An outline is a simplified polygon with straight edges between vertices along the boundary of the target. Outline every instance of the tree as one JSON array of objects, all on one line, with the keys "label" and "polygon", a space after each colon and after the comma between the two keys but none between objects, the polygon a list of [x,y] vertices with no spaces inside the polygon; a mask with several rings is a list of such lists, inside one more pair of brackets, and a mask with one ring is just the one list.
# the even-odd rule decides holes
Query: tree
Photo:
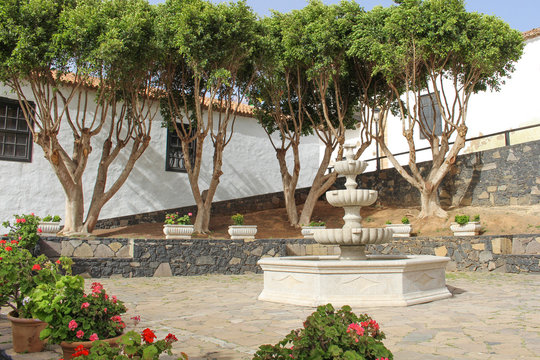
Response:
[{"label": "tree", "polygon": [[[119,189],[127,178],[135,163],[149,144],[152,119],[158,111],[158,106],[152,105],[151,94],[154,79],[152,42],[153,36],[151,7],[144,0],[86,0],[78,2],[68,1],[36,0],[10,1],[2,2],[0,36],[1,40],[0,77],[17,95],[35,142],[42,148],[66,194],[66,210],[64,234],[88,233],[93,230],[103,206]],[[93,145],[99,145],[101,150],[92,199],[85,219],[83,177]],[[108,171],[112,163],[124,168],[107,189]],[[73,132],[72,155],[68,153],[70,144],[60,134],[63,126]],[[121,162],[118,156],[123,149],[127,149],[126,160]],[[31,104],[32,97],[36,105],[36,112]],[[91,104],[95,104],[95,111],[90,111]]]},{"label": "tree", "polygon": [[[357,28],[352,46],[366,50],[368,59],[376,63],[375,72],[383,75],[398,101],[402,125],[402,132],[409,146],[409,170],[401,166],[392,154],[382,137],[377,138],[383,152],[397,170],[408,182],[419,190],[421,197],[421,207],[420,218],[433,215],[445,217],[446,213],[439,205],[438,188],[460,150],[464,147],[467,130],[466,122],[468,102],[472,94],[491,88],[497,90],[504,78],[513,71],[513,62],[520,58],[523,46],[521,34],[496,17],[466,12],[462,0],[404,0],[384,13],[381,9],[372,10],[382,15],[374,25],[380,33],[376,36],[364,29]],[[421,133],[430,144],[433,161],[430,169],[423,174],[416,164],[415,131]],[[435,123],[437,112],[441,117],[441,133],[437,133]],[[422,100],[427,94],[432,101],[427,103]],[[450,147],[450,140],[454,137],[454,143]]]},{"label": "tree", "polygon": [[[162,113],[167,122],[167,126],[175,131],[181,142],[184,159],[190,159],[190,148],[194,148],[193,162],[186,160],[185,165],[191,188],[197,208],[197,212],[194,226],[196,232],[208,232],[212,202],[222,174],[223,151],[232,138],[237,113],[255,76],[255,69],[259,46],[260,28],[256,16],[244,1],[227,4],[215,4],[201,0],[170,0],[161,6],[158,24],[163,57],[161,68],[161,75],[164,81],[162,107]],[[206,192],[200,186],[200,173],[203,160],[203,152],[208,136],[213,144],[212,174]]]},{"label": "tree", "polygon": [[[352,30],[355,17],[363,11],[356,3],[343,1],[338,5],[325,6],[322,2],[313,0],[304,9],[285,14],[274,13],[273,17],[265,20],[267,42],[264,66],[260,74],[252,99],[257,109],[258,118],[274,147],[280,168],[288,217],[292,225],[308,224],[318,199],[336,180],[338,174],[332,173],[326,174],[334,150],[338,147],[338,160],[342,155],[341,145],[345,142],[345,130],[354,126],[353,111],[358,99],[354,79],[350,76],[351,64],[346,55],[349,34]],[[324,154],[299,217],[294,196],[301,167],[299,153],[300,136],[316,133],[324,146]],[[289,169],[286,156],[291,148],[293,157],[293,167]],[[277,131],[280,137],[279,141],[274,140],[271,135]],[[368,144],[360,150],[358,156]]]}]

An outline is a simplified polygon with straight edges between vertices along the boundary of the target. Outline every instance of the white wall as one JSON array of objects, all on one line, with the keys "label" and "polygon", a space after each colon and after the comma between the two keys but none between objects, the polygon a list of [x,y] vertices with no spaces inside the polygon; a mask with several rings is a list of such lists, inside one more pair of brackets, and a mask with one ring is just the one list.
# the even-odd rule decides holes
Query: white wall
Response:
[{"label": "white wall", "polygon": [[[471,138],[534,124],[540,124],[540,37],[527,40],[522,58],[515,65],[515,70],[502,86],[500,92],[488,91],[471,95],[466,122],[468,129],[467,138]],[[401,123],[399,117],[389,117],[387,131],[387,145],[394,154],[410,150],[402,133]],[[474,152],[504,145],[504,135],[498,137],[471,142],[467,142],[461,153]],[[540,128],[534,128],[523,133],[517,133],[511,134],[511,144],[538,139],[540,139]],[[416,149],[429,147],[428,141],[419,139],[419,131],[416,127],[414,134]],[[430,150],[417,152],[417,161],[427,161],[432,159]],[[364,153],[361,159],[366,160],[375,157],[375,147],[373,143]],[[347,141],[358,141],[358,130],[347,132]],[[408,155],[398,156],[398,161],[402,164],[408,163]],[[375,170],[375,161],[369,163],[366,172]],[[383,167],[392,167],[388,161],[383,160]]]},{"label": "white wall", "polygon": [[[138,161],[124,185],[104,207],[100,215],[102,219],[190,205],[194,204],[187,173],[171,172],[165,171],[167,130],[161,127],[162,119],[158,113],[152,124],[150,145]],[[282,186],[278,163],[274,151],[266,134],[254,118],[237,117],[233,138],[224,151],[223,174],[214,200],[219,201],[273,192],[282,191]],[[64,217],[64,192],[48,161],[44,158],[43,151],[39,145],[33,144],[32,162],[28,163],[0,160],[0,170],[2,174],[0,178],[0,220],[11,220],[13,214],[34,212],[41,217],[51,213]],[[314,137],[303,138],[300,152],[302,165],[301,176],[298,187],[309,187],[315,170],[318,166],[318,139]],[[85,209],[89,207],[101,146],[97,137],[92,143],[93,148],[84,177],[85,199]],[[203,164],[199,184],[202,189],[207,189],[211,176],[212,156],[213,146],[208,138],[203,155]],[[63,123],[60,134],[61,142],[69,154],[72,147],[72,133],[67,123]],[[127,157],[121,154],[116,162],[112,164],[109,173],[109,179],[115,179],[122,169],[121,162]],[[11,92],[3,85],[0,89],[0,96],[16,99],[16,95]]]}]

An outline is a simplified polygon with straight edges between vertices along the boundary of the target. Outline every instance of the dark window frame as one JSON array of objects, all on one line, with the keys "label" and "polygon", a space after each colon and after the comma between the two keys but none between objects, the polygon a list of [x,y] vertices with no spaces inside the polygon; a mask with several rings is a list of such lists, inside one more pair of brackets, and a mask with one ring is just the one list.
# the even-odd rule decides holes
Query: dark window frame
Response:
[{"label": "dark window frame", "polygon": [[[173,128],[167,130],[166,152],[166,156],[165,161],[166,161],[165,168],[166,171],[175,172],[186,173],[187,171],[184,164],[185,162],[181,145],[181,141],[177,134],[175,129]],[[192,165],[194,164],[196,144],[196,139],[189,144],[190,150],[190,161]],[[178,163],[181,166],[172,166],[171,162],[174,158],[174,162]],[[182,125],[179,123],[176,124],[180,127]]]},{"label": "dark window frame", "polygon": [[[0,161],[32,162],[33,138],[32,134],[24,116],[24,113],[18,101],[10,98],[0,97],[0,134],[2,137],[0,140]],[[9,155],[5,156],[5,146],[8,145],[19,146],[24,145],[26,150],[25,156],[16,157],[16,147],[14,156]],[[10,107],[17,110],[17,114],[15,117],[15,129],[8,129],[8,112],[7,114],[8,107]],[[6,135],[15,135],[15,142],[12,144],[6,144]],[[22,135],[27,138],[24,144],[18,142],[17,135]],[[33,102],[29,102],[33,112],[35,111],[35,105]],[[20,124],[24,124],[25,129],[19,129]],[[33,123],[31,120],[31,124],[33,127]]]},{"label": "dark window frame", "polygon": [[[419,121],[423,124],[426,129],[426,132],[429,134],[433,133],[433,127],[435,127],[434,136],[442,136],[442,118],[439,107],[436,103],[435,93],[433,92],[424,95],[421,95],[419,99],[420,103],[419,110]],[[420,139],[427,139],[422,131],[420,131]],[[424,109],[428,109],[427,110],[429,116],[424,116]],[[435,117],[433,114],[433,110],[435,110]],[[427,102],[426,99],[430,99]]]}]

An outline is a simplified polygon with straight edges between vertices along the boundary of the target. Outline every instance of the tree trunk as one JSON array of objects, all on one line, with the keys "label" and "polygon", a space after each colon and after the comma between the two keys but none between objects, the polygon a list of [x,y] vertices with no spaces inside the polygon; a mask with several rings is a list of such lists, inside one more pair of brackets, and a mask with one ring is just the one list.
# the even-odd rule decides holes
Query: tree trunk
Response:
[{"label": "tree trunk", "polygon": [[72,186],[66,193],[65,223],[61,234],[66,235],[78,234],[84,231],[83,228],[84,204],[84,199],[83,192],[82,183],[78,183]]},{"label": "tree trunk", "polygon": [[420,189],[421,201],[421,211],[418,216],[418,218],[423,218],[431,216],[435,216],[443,218],[447,217],[447,212],[442,209],[440,205],[438,192],[436,187],[429,190],[425,188]]},{"label": "tree trunk", "polygon": [[288,170],[286,159],[286,150],[282,148],[280,149],[276,149],[276,157],[279,164],[282,181],[284,198],[288,219],[291,225],[295,226],[298,225],[298,215],[295,198],[295,194],[298,177],[300,171],[300,167],[298,153],[298,145],[293,144],[293,150],[295,153],[295,164],[293,170],[294,172],[292,177]]}]

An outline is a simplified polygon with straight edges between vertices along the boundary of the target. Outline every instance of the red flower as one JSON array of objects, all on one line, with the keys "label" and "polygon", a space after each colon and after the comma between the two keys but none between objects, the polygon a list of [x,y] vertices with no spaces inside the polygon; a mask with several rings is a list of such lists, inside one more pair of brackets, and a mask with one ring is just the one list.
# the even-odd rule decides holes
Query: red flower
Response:
[{"label": "red flower", "polygon": [[173,342],[178,341],[178,340],[175,335],[174,335],[170,333],[165,337],[165,341],[168,342]]},{"label": "red flower", "polygon": [[32,270],[38,271],[41,270],[41,266],[38,264],[34,264],[32,268]]},{"label": "red flower", "polygon": [[6,246],[5,249],[7,251],[11,251],[12,249],[12,247],[10,246]]},{"label": "red flower", "polygon": [[0,244],[6,244],[6,240],[0,240]]},{"label": "red flower", "polygon": [[20,243],[16,240],[13,240],[12,239],[11,244],[17,244]]},{"label": "red flower", "polygon": [[153,341],[156,337],[156,336],[153,331],[148,328],[147,328],[142,331],[142,335],[146,343],[153,343]]},{"label": "red flower", "polygon": [[42,229],[40,228],[38,228],[37,231],[38,233],[42,233]]},{"label": "red flower", "polygon": [[0,260],[3,260],[2,256],[1,258],[0,256]]},{"label": "red flower", "polygon": [[57,264],[61,264],[61,261],[59,260],[56,261]]},{"label": "red flower", "polygon": [[89,351],[86,349],[85,349],[83,345],[80,345],[75,348],[75,352],[76,351],[72,356],[73,357],[85,356],[89,355]]}]

